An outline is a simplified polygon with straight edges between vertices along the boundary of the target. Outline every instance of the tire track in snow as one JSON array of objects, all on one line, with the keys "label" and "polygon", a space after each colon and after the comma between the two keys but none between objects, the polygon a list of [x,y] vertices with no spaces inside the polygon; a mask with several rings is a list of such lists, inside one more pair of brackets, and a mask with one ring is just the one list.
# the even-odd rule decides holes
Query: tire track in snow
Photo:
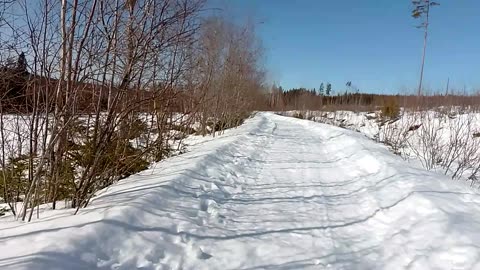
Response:
[{"label": "tire track in snow", "polygon": [[[289,257],[285,252],[289,253],[289,249],[308,254],[307,250],[315,249],[326,258],[331,256],[333,242],[331,236],[326,233],[329,225],[326,213],[325,199],[309,199],[318,197],[319,190],[312,187],[312,181],[315,176],[310,174],[310,170],[304,168],[305,164],[305,154],[313,152],[306,143],[299,147],[285,134],[304,135],[305,130],[295,131],[279,127],[278,133],[275,134],[275,140],[268,150],[270,161],[266,162],[254,185],[249,186],[245,193],[228,204],[235,206],[235,213],[241,213],[234,216],[239,235],[227,236],[221,246],[241,245],[240,250],[247,251],[246,257],[253,259],[249,263],[255,264],[263,261],[268,262],[272,256],[281,256],[283,260],[288,261]],[[314,258],[304,258],[306,264],[317,267],[325,264],[315,256]],[[297,200],[273,200],[265,194],[276,194],[280,198],[297,197]],[[248,261],[241,265],[231,265],[227,269],[234,269],[250,266]],[[262,188],[263,193],[253,192],[259,184]],[[244,244],[239,243],[241,238],[250,239]],[[229,261],[215,263],[227,266]],[[285,158],[285,162],[279,162],[278,157]],[[285,141],[289,141],[291,145],[285,145]],[[282,167],[281,163],[286,164],[286,168]],[[258,220],[258,222],[251,222],[251,220]],[[284,242],[281,246],[277,242]],[[316,139],[312,136],[311,141]]]},{"label": "tire track in snow", "polygon": [[[333,243],[332,256],[327,265],[336,269],[351,268],[355,263],[355,257],[362,256],[361,254],[363,249],[369,250],[370,247],[366,247],[362,246],[362,240],[372,236],[364,233],[369,230],[362,230],[357,226],[364,226],[363,222],[356,221],[367,221],[371,213],[371,209],[375,209],[373,213],[379,209],[378,204],[373,196],[368,192],[367,185],[356,186],[361,182],[365,182],[366,178],[372,174],[369,172],[353,174],[349,172],[361,172],[366,170],[362,165],[372,165],[370,164],[359,164],[355,152],[345,157],[344,151],[328,151],[328,148],[322,148],[323,155],[337,160],[337,166],[335,172],[337,178],[345,178],[341,180],[349,183],[349,185],[343,186],[347,188],[346,192],[339,192],[334,189],[334,196],[326,195],[327,214],[327,218],[331,227],[326,229],[329,233]],[[354,205],[335,207],[335,205],[341,205],[344,197],[338,195],[341,194],[350,194],[350,196],[345,197],[357,204]],[[344,136],[333,136],[325,138],[325,144],[334,144],[333,140],[341,140]],[[360,269],[367,269],[372,266],[366,265],[356,266]],[[347,226],[342,226],[336,227],[340,220],[342,225],[349,222],[353,222]],[[325,191],[329,191],[333,188],[326,188]],[[361,253],[353,256],[355,252]],[[352,200],[351,197],[359,199]],[[358,232],[362,232],[360,236]],[[372,162],[377,162],[373,159]]]}]

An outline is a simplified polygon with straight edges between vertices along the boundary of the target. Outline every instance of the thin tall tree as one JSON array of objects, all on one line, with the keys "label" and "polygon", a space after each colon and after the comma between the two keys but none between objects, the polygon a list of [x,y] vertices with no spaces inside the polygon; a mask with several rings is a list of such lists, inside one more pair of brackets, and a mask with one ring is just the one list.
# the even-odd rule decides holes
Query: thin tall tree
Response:
[{"label": "thin tall tree", "polygon": [[412,13],[412,17],[416,19],[423,18],[423,22],[416,28],[424,28],[424,42],[422,60],[420,75],[419,85],[418,90],[418,96],[421,96],[422,92],[422,87],[424,67],[428,34],[429,20],[430,7],[441,5],[439,3],[429,0],[413,0],[412,2],[414,6]]}]

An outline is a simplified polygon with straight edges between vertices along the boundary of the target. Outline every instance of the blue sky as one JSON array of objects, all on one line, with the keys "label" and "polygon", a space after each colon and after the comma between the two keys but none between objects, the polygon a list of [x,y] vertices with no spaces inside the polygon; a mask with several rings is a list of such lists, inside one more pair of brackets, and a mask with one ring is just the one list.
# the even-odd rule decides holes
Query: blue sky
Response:
[{"label": "blue sky", "polygon": [[[345,91],[345,82],[350,81],[364,92],[386,93],[397,93],[414,92],[418,82],[423,42],[423,31],[414,27],[420,22],[411,18],[411,1],[407,0],[257,0],[210,0],[210,6],[218,6],[241,19],[252,18],[259,23],[257,29],[265,50],[265,64],[269,74],[268,79],[276,82],[285,88],[298,87],[318,88],[321,82],[331,82],[334,90]],[[435,91],[446,89],[447,78],[450,78],[450,88],[480,89],[480,0],[438,0],[442,5],[432,9],[424,77],[425,88]]]}]

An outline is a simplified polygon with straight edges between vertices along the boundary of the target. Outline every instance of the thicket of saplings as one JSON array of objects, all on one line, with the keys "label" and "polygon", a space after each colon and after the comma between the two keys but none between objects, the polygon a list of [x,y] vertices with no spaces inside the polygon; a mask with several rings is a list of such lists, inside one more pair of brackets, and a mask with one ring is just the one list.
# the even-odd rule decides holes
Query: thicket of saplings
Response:
[{"label": "thicket of saplings", "polygon": [[150,164],[182,151],[184,137],[192,132],[207,136],[241,124],[254,108],[264,105],[264,73],[260,67],[261,52],[252,24],[240,25],[220,16],[206,16],[204,0],[149,1],[105,0],[71,1],[57,1],[41,0],[33,7],[12,2],[0,9],[0,29],[7,29],[0,42],[1,67],[0,136],[2,143],[0,151],[0,197],[8,206],[5,211],[10,211],[19,218],[30,221],[35,212],[38,217],[40,205],[48,203],[55,209],[63,200],[67,206],[78,209],[87,206],[96,192],[125,177],[146,169]]}]

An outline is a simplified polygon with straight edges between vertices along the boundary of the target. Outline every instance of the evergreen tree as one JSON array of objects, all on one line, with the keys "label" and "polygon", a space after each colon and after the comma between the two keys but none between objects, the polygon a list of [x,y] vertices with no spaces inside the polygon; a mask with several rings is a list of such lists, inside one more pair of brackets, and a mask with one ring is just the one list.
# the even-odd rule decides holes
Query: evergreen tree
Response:
[{"label": "evergreen tree", "polygon": [[26,58],[24,52],[22,52],[19,56],[17,60],[16,67],[17,71],[22,73],[26,73],[27,71],[27,63]]},{"label": "evergreen tree", "polygon": [[319,88],[319,95],[322,96],[324,95],[324,85],[322,82]]},{"label": "evergreen tree", "polygon": [[326,88],[326,95],[329,96],[332,92],[332,87],[330,83],[327,83]]}]

